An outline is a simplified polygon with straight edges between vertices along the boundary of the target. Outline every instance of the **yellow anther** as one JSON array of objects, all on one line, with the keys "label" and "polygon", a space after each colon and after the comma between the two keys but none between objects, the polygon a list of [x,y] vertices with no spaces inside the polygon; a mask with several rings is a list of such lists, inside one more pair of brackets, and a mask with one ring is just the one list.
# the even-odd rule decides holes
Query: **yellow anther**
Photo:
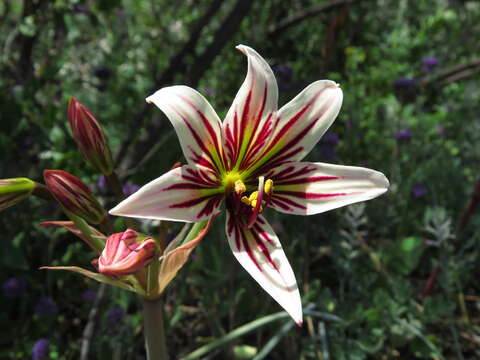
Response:
[{"label": "yellow anther", "polygon": [[[250,205],[254,210],[257,205],[257,200],[253,200],[250,203]],[[263,210],[263,207],[264,206],[260,205],[259,210],[260,214]]]},{"label": "yellow anther", "polygon": [[258,197],[258,191],[255,191],[251,193],[249,197],[249,199],[251,202],[257,199]]},{"label": "yellow anther", "polygon": [[250,206],[251,205],[251,201],[245,196],[244,195],[241,199],[241,202],[245,204]]},{"label": "yellow anther", "polygon": [[241,195],[246,192],[246,187],[242,180],[236,180],[234,184],[234,190],[237,195]]},{"label": "yellow anther", "polygon": [[264,192],[268,195],[270,195],[273,190],[273,181],[271,179],[267,179],[265,182],[264,187]]}]

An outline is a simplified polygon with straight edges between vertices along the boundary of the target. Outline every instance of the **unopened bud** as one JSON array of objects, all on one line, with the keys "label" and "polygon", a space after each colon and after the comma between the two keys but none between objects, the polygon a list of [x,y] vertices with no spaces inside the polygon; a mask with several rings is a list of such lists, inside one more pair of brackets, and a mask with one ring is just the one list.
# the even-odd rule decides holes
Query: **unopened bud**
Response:
[{"label": "unopened bud", "polygon": [[31,180],[27,178],[13,178],[9,179],[0,179],[0,211],[5,209],[18,203],[29,196],[35,188],[35,183]]},{"label": "unopened bud", "polygon": [[126,275],[135,273],[152,260],[157,251],[157,246],[154,239],[142,235],[131,229],[127,229],[125,232],[117,233],[110,235],[107,240],[106,245],[99,259],[97,264],[99,272],[111,276],[115,276]]},{"label": "unopened bud", "polygon": [[110,175],[113,170],[113,163],[110,149],[105,136],[100,125],[94,116],[87,108],[72,97],[69,104],[68,115],[74,139],[87,161],[98,171],[105,175]]},{"label": "unopened bud", "polygon": [[44,178],[48,188],[57,201],[59,202],[64,209],[76,215],[93,224],[98,224],[106,217],[106,211],[98,201],[87,185],[83,183],[80,179],[65,171],[59,170],[44,170]]}]

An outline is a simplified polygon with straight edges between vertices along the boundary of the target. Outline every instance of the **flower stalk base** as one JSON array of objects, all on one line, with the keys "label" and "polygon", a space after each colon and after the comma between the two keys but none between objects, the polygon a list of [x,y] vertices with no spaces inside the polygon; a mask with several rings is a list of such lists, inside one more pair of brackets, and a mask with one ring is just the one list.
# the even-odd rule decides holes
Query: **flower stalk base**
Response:
[{"label": "flower stalk base", "polygon": [[162,301],[158,298],[153,300],[149,300],[144,298],[142,300],[143,304],[144,318],[144,333],[147,356],[147,360],[165,360],[169,359],[166,347],[163,319]]}]

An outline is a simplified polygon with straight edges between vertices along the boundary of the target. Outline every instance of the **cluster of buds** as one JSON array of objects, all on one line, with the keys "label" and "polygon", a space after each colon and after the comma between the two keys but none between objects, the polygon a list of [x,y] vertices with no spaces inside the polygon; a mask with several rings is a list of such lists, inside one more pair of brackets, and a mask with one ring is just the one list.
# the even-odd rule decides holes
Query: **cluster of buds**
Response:
[{"label": "cluster of buds", "polygon": [[[32,194],[57,202],[71,221],[48,221],[39,225],[63,227],[80,238],[97,254],[92,262],[97,272],[73,266],[43,267],[47,269],[73,271],[98,281],[133,291],[147,298],[157,298],[187,261],[191,252],[200,241],[209,229],[211,222],[205,223],[187,236],[189,241],[183,243],[187,233],[183,232],[167,246],[165,241],[150,237],[131,229],[113,234],[113,225],[108,218],[107,212],[87,185],[77,177],[63,170],[45,170],[43,174],[46,186],[26,178],[0,179],[0,211],[16,204]],[[114,169],[110,148],[99,123],[90,111],[72,97],[68,107],[68,115],[73,136],[86,161],[115,185],[119,185]],[[93,227],[97,226],[111,235],[107,235]]]}]

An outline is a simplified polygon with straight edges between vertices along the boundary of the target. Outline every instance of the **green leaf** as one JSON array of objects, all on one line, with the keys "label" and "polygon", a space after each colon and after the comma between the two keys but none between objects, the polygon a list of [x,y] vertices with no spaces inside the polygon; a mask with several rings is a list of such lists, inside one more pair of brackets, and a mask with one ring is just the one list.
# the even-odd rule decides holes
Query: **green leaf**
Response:
[{"label": "green leaf", "polygon": [[385,247],[382,255],[384,263],[390,268],[403,275],[408,275],[415,270],[418,265],[425,248],[422,239],[415,237],[408,237],[390,244]]}]

